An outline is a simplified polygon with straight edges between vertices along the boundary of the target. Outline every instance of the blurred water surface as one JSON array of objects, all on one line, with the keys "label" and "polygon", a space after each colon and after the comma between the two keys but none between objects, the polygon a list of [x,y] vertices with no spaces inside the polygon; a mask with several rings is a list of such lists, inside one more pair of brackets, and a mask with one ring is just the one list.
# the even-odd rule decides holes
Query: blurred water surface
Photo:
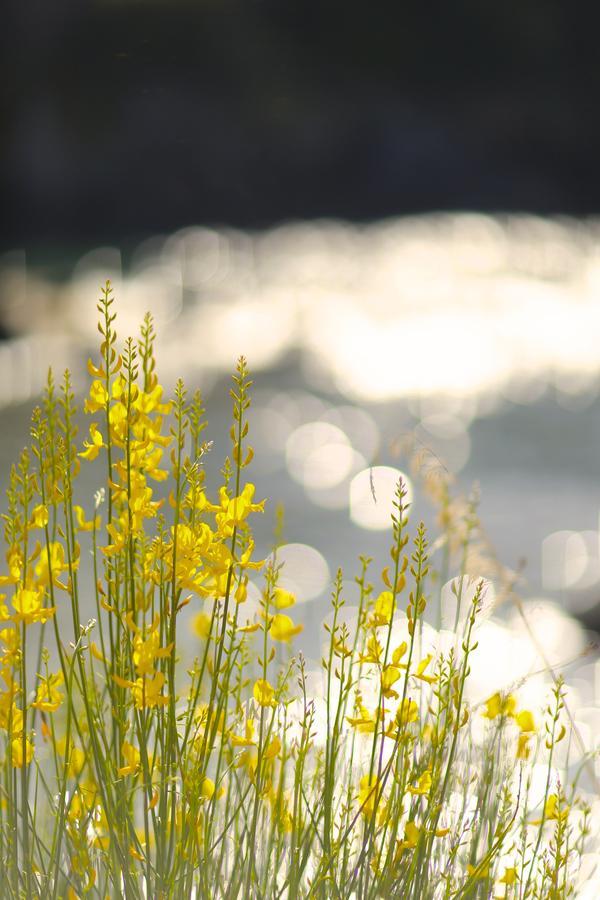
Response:
[{"label": "blurred water surface", "polygon": [[[322,573],[313,586],[300,585],[309,619],[320,619],[331,575],[340,564],[351,580],[359,552],[383,557],[389,538],[389,495],[398,474],[408,466],[400,451],[407,441],[431,454],[456,475],[459,489],[481,484],[481,515],[502,563],[523,570],[521,590],[526,597],[546,597],[600,625],[599,463],[600,433],[600,221],[448,214],[389,220],[362,226],[332,221],[293,223],[255,234],[194,227],[123,249],[100,247],[67,265],[64,258],[27,259],[19,249],[0,258],[1,323],[11,336],[0,345],[1,469],[4,484],[10,463],[26,439],[29,410],[44,383],[47,366],[70,367],[80,389],[85,385],[84,362],[97,346],[95,301],[100,283],[111,277],[118,303],[120,337],[136,333],[146,309],[153,313],[159,334],[158,351],[160,379],[170,387],[179,375],[204,391],[214,447],[206,466],[216,476],[226,441],[229,407],[225,378],[241,352],[247,357],[256,382],[251,425],[256,454],[254,473],[258,494],[272,498],[271,511],[257,527],[260,546],[269,549],[277,500],[286,505],[286,540],[295,546],[295,569]],[[431,521],[431,512],[417,495],[414,515]],[[84,476],[90,500],[97,485],[90,470]],[[317,547],[321,562],[307,555]]]}]

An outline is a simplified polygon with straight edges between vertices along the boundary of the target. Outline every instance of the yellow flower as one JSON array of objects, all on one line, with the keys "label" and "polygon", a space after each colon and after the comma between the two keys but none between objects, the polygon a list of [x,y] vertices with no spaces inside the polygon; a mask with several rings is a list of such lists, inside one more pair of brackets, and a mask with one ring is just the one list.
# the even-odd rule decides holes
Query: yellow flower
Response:
[{"label": "yellow flower", "polygon": [[540,825],[542,821],[561,820],[568,818],[569,812],[569,806],[565,803],[559,803],[559,797],[555,794],[550,794],[547,798],[544,808],[544,817],[530,822],[531,825]]},{"label": "yellow flower", "polygon": [[[65,557],[65,553],[63,545],[58,542],[50,542],[48,545],[41,548],[39,559],[34,569],[36,578],[40,585],[45,586],[50,583],[50,575],[54,585],[65,590],[66,586],[59,580],[59,576],[64,572],[69,571],[69,564]],[[72,564],[75,571],[78,567],[79,559],[75,558]]]},{"label": "yellow flower", "polygon": [[212,799],[215,792],[215,785],[211,778],[205,777],[202,782],[201,788],[200,790],[201,796],[208,800]]},{"label": "yellow flower", "polygon": [[73,508],[75,515],[78,530],[81,531],[91,532],[94,528],[98,529],[100,526],[100,516],[95,516],[94,520],[86,520],[84,511],[82,507],[76,504]]},{"label": "yellow flower", "polygon": [[94,641],[90,641],[90,651],[92,656],[96,659],[101,662],[106,662],[106,658],[98,646]]},{"label": "yellow flower", "polygon": [[230,533],[233,527],[244,528],[247,526],[246,519],[251,512],[264,512],[265,500],[258,503],[252,503],[255,490],[255,486],[251,483],[247,483],[239,496],[229,499],[225,488],[221,488],[221,502],[222,512],[217,514],[216,518],[220,530]]},{"label": "yellow flower", "polygon": [[147,484],[145,476],[141,473],[133,471],[130,476],[129,508],[131,513],[132,519],[131,527],[134,533],[142,532],[144,519],[152,518],[156,516],[157,512],[161,505],[162,501],[152,501],[153,491]]},{"label": "yellow flower", "polygon": [[55,712],[60,706],[65,696],[58,690],[58,686],[62,684],[64,680],[62,671],[61,671],[42,680],[37,689],[36,701],[30,705],[45,712]]},{"label": "yellow flower", "polygon": [[195,634],[202,639],[207,639],[210,633],[211,617],[200,611],[193,619],[193,629]]},{"label": "yellow flower", "polygon": [[398,667],[389,665],[384,668],[381,677],[381,686],[383,696],[387,698],[398,698],[398,693],[391,686],[401,677],[401,669]]},{"label": "yellow flower", "polygon": [[420,833],[420,829],[416,825],[414,821],[408,821],[405,827],[405,831],[404,838],[407,843],[412,847],[416,846]]},{"label": "yellow flower", "polygon": [[395,858],[396,862],[400,858],[405,850],[414,849],[418,843],[421,831],[415,823],[413,819],[406,823],[404,831],[404,839],[397,842],[397,846]]},{"label": "yellow flower", "polygon": [[391,591],[383,591],[378,597],[376,601],[371,619],[371,624],[375,626],[386,625],[390,624],[392,619],[395,607],[394,597]]},{"label": "yellow flower", "polygon": [[139,709],[146,707],[152,708],[158,706],[167,704],[169,698],[161,694],[165,681],[165,675],[161,672],[156,672],[152,678],[137,678],[133,692],[136,707]]},{"label": "yellow flower", "polygon": [[89,429],[91,440],[90,442],[84,440],[84,444],[85,450],[79,453],[78,455],[83,458],[92,461],[98,456],[100,449],[106,446],[101,433],[98,429],[96,423],[91,423]]},{"label": "yellow flower", "polygon": [[481,863],[477,865],[467,864],[467,874],[470,876],[474,876],[476,880],[483,880],[489,878],[489,864],[481,864]]},{"label": "yellow flower", "polygon": [[264,679],[260,679],[255,682],[253,689],[253,694],[254,698],[259,705],[265,707],[274,706],[274,689],[268,681]]},{"label": "yellow flower", "polygon": [[127,764],[118,769],[119,776],[136,775],[140,769],[140,753],[138,749],[127,741],[124,741],[121,748],[122,754]]},{"label": "yellow flower", "polygon": [[6,595],[4,594],[0,594],[0,622],[7,621],[10,619],[10,613],[8,608],[4,602]]},{"label": "yellow flower", "polygon": [[532,713],[528,710],[523,710],[516,715],[516,722],[521,732],[535,732],[535,721]]},{"label": "yellow flower", "polygon": [[9,687],[12,683],[12,674],[11,669],[18,665],[20,658],[20,636],[18,628],[13,625],[12,627],[0,629],[0,640],[5,647],[0,658],[1,662],[1,666],[2,676]]},{"label": "yellow flower", "polygon": [[171,409],[171,402],[162,403],[162,397],[163,389],[161,385],[157,383],[148,391],[140,391],[133,405],[143,416],[147,416],[153,412],[161,414],[168,414]]},{"label": "yellow flower", "polygon": [[274,591],[273,602],[276,609],[283,609],[291,607],[295,604],[296,600],[294,594],[277,586]]},{"label": "yellow flower", "polygon": [[34,507],[31,514],[30,525],[31,528],[44,528],[48,522],[48,510],[46,506],[42,504],[39,504]]},{"label": "yellow flower", "polygon": [[525,760],[529,758],[531,748],[530,744],[532,735],[530,733],[522,732],[518,738],[517,751],[516,755],[517,759],[521,759]]},{"label": "yellow flower", "polygon": [[251,623],[247,620],[247,624],[243,626],[238,626],[237,631],[244,633],[253,633],[257,631],[261,627],[260,623],[256,622],[257,623]]},{"label": "yellow flower", "polygon": [[359,661],[365,663],[371,663],[376,664],[380,662],[383,652],[383,648],[382,646],[373,633],[367,640],[366,649],[366,653],[359,655]]},{"label": "yellow flower", "polygon": [[248,579],[244,577],[239,583],[237,587],[234,595],[236,603],[240,604],[245,602],[247,599],[247,589]]},{"label": "yellow flower", "polygon": [[499,880],[499,882],[504,884],[511,885],[515,883],[518,879],[517,870],[515,867],[506,867],[503,876]]},{"label": "yellow flower", "polygon": [[135,682],[121,678],[122,677],[113,674],[113,679],[120,687],[129,688],[132,692],[135,705],[137,709],[152,708],[167,704],[170,698],[161,694],[165,681],[165,675],[161,672],[155,672],[152,677],[145,676],[137,678]]},{"label": "yellow flower", "polygon": [[9,570],[9,575],[0,576],[0,585],[17,583],[20,579],[23,566],[23,554],[21,548],[16,544],[12,544],[8,549],[6,553],[6,558]]},{"label": "yellow flower", "polygon": [[[67,773],[68,777],[75,779],[79,777],[84,767],[86,758],[85,753],[81,748],[77,747],[71,742],[69,749],[67,767]],[[66,752],[66,738],[62,738],[56,742],[56,747],[57,751],[61,756],[65,756]]]},{"label": "yellow flower", "polygon": [[109,523],[106,529],[111,537],[113,542],[99,549],[107,556],[117,555],[125,546],[127,542],[128,532],[128,521],[123,515],[118,521],[120,528],[113,523]]},{"label": "yellow flower", "polygon": [[360,782],[360,788],[358,798],[359,805],[362,815],[370,819],[374,814],[378,798],[378,794],[380,790],[380,781],[375,774],[361,777]]},{"label": "yellow flower", "polygon": [[[149,476],[158,481],[163,481],[167,479],[168,475],[167,471],[158,468],[162,458],[163,450],[161,447],[154,447],[147,435],[143,440],[132,441],[130,445],[130,466],[135,470],[137,470],[139,475]],[[122,479],[126,482],[127,478],[127,468],[124,462],[120,462],[116,467]]]},{"label": "yellow flower", "polygon": [[19,588],[12,599],[12,604],[15,610],[15,614],[12,617],[16,623],[22,622],[27,625],[39,622],[45,622],[54,615],[57,607],[43,607],[45,591],[42,587],[36,590],[25,588]]},{"label": "yellow flower", "polygon": [[254,748],[244,750],[239,756],[235,764],[237,768],[245,768],[250,779],[254,781],[258,763],[258,756],[256,751]]},{"label": "yellow flower", "polygon": [[219,511],[221,507],[214,507],[209,502],[204,490],[195,485],[186,491],[182,504],[182,508],[192,510],[198,513],[202,513],[207,510]]},{"label": "yellow flower", "polygon": [[[140,862],[143,862],[145,858],[136,848],[132,843],[129,848],[129,852],[130,856]],[[141,841],[140,845],[144,850],[145,843]]]},{"label": "yellow flower", "polygon": [[14,768],[22,768],[25,760],[25,765],[29,765],[33,759],[34,747],[30,739],[26,737],[25,744],[25,754],[23,754],[23,741],[21,736],[12,740],[11,745],[11,762]]},{"label": "yellow flower", "polygon": [[91,385],[88,398],[84,402],[84,411],[87,413],[92,413],[102,409],[103,411],[105,409],[108,398],[105,386],[100,380],[94,380]]},{"label": "yellow flower", "polygon": [[416,702],[407,698],[398,706],[395,717],[397,724],[403,726],[415,722],[418,718],[418,707]]},{"label": "yellow flower", "polygon": [[[123,447],[125,441],[128,428],[128,423],[127,408],[124,402],[115,402],[110,406],[109,417],[109,421],[110,439],[111,443],[119,447]],[[114,400],[115,394],[115,386],[119,382],[115,381],[112,391]]]},{"label": "yellow flower", "polygon": [[420,776],[416,787],[409,786],[408,791],[414,795],[425,795],[429,794],[432,782],[431,771],[428,769]]},{"label": "yellow flower", "polygon": [[241,569],[248,569],[259,570],[264,566],[265,560],[253,560],[251,559],[254,548],[254,541],[250,539],[247,547],[242,554],[239,560],[239,565]]},{"label": "yellow flower", "polygon": [[205,776],[202,781],[200,792],[202,797],[207,800],[211,800],[214,796],[217,800],[225,794],[225,787],[221,786],[217,791],[215,785],[211,778]]},{"label": "yellow flower", "polygon": [[23,717],[22,710],[17,707],[14,701],[15,689],[4,692],[0,692],[0,726],[14,737],[22,735],[23,727]]},{"label": "yellow flower", "polygon": [[[209,526],[205,523],[198,523],[194,529],[187,523],[181,523],[171,528],[171,541],[166,545],[164,557],[167,565],[167,575],[171,578],[171,569],[174,552],[176,546],[176,577],[179,588],[197,591],[207,594],[211,592],[202,584],[208,576],[207,572],[201,570],[204,561],[214,555],[213,541],[215,537]],[[226,572],[229,570],[230,556],[227,548],[223,548],[225,556],[221,569]]]},{"label": "yellow flower", "polygon": [[280,739],[276,736],[268,745],[265,749],[263,754],[263,758],[268,760],[277,757],[282,749],[282,745]]},{"label": "yellow flower", "polygon": [[238,747],[248,747],[257,745],[254,736],[254,719],[246,719],[245,726],[245,732],[244,736],[237,735],[232,733],[229,733],[230,740],[233,746]]},{"label": "yellow flower", "polygon": [[347,717],[347,721],[361,733],[373,733],[375,730],[375,716],[363,705],[359,703],[358,710],[361,715],[353,717]]},{"label": "yellow flower", "polygon": [[504,696],[497,692],[486,701],[486,709],[482,715],[490,720],[502,715],[510,717],[514,716],[516,709],[516,697],[511,694]]},{"label": "yellow flower", "polygon": [[270,803],[272,815],[279,828],[285,833],[291,833],[293,826],[293,820],[289,808],[289,804],[291,797],[291,791],[286,791],[282,793],[272,787],[268,794],[268,802]]},{"label": "yellow flower", "polygon": [[87,369],[89,374],[94,378],[106,378],[106,373],[103,366],[97,367],[90,358],[88,358],[87,365]]},{"label": "yellow flower", "polygon": [[152,674],[155,667],[155,660],[169,657],[173,647],[173,643],[161,649],[159,629],[160,621],[158,613],[155,617],[145,638],[133,620],[132,614],[130,612],[126,618],[127,624],[135,633],[133,641],[133,661],[138,675]]},{"label": "yellow flower", "polygon": [[428,675],[424,673],[433,658],[433,654],[428,654],[418,665],[416,672],[414,673],[414,677],[426,682],[430,684],[434,683],[438,678],[434,675]]},{"label": "yellow flower", "polygon": [[392,661],[393,665],[398,666],[402,668],[406,668],[406,665],[400,663],[400,661],[406,653],[407,649],[407,643],[403,641],[393,652],[392,657]]},{"label": "yellow flower", "polygon": [[73,746],[69,757],[68,773],[71,778],[78,778],[82,771],[84,766],[86,757],[83,749]]},{"label": "yellow flower", "polygon": [[303,630],[303,624],[295,625],[290,617],[284,614],[277,614],[272,618],[269,634],[272,640],[288,643],[292,638]]}]

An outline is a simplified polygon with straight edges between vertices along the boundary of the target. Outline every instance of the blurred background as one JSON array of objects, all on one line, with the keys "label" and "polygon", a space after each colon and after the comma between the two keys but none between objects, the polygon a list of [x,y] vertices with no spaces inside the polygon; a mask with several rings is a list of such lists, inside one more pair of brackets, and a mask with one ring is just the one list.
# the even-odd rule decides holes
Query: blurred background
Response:
[{"label": "blurred background", "polygon": [[[9,462],[27,439],[28,414],[44,383],[48,365],[70,366],[83,386],[83,364],[96,347],[95,306],[99,285],[110,276],[118,299],[120,336],[135,333],[146,309],[153,311],[159,332],[159,369],[167,385],[181,374],[206,394],[216,473],[230,414],[225,381],[239,353],[246,354],[256,382],[252,422],[257,490],[274,501],[258,530],[263,549],[271,542],[276,500],[285,503],[288,572],[314,620],[322,616],[331,574],[342,564],[350,580],[359,553],[383,554],[389,540],[389,495],[399,471],[408,471],[402,447],[424,448],[456,475],[459,490],[481,484],[481,516],[501,563],[522,573],[518,590],[529,600],[542,598],[577,617],[587,629],[600,628],[600,126],[596,110],[600,69],[596,30],[581,6],[551,0],[489,5],[462,0],[449,4],[283,3],[279,0],[150,0],[56,0],[52,3],[6,1],[0,43],[0,432],[0,479],[5,485]],[[559,617],[554,632],[558,645],[566,633]],[[418,498],[415,515],[432,516]]]}]

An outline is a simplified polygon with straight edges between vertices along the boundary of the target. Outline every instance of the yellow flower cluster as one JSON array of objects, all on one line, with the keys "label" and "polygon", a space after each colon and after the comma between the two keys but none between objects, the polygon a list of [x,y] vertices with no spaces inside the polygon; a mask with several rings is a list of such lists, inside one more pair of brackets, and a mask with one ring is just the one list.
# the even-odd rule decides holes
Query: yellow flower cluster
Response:
[{"label": "yellow flower cluster", "polygon": [[531,751],[531,743],[536,731],[536,727],[533,714],[530,710],[524,709],[517,711],[517,698],[512,694],[503,695],[498,691],[486,700],[483,716],[491,720],[503,717],[514,720],[519,730],[516,758],[524,760],[528,759]]},{"label": "yellow flower cluster", "polygon": [[[312,664],[291,646],[303,629],[279,550],[283,522],[277,517],[276,548],[266,561],[256,558],[251,522],[266,507],[245,472],[254,454],[247,442],[250,380],[243,358],[233,378],[231,448],[216,486],[206,484],[203,399],[188,395],[181,381],[168,401],[155,373],[152,320],[147,316],[139,343],[129,339],[118,353],[109,285],[99,302],[101,341],[99,361],[87,364],[92,381],[83,407],[91,418],[83,444],[76,440],[78,419],[68,372],[58,396],[51,377],[40,409],[32,416],[32,447],[12,470],[4,518],[5,562],[0,571],[0,769],[2,777],[0,866],[9,896],[127,897],[240,896],[411,896],[546,896],[541,885],[565,883],[567,844],[581,855],[588,824],[575,836],[577,801],[553,769],[554,746],[565,736],[560,683],[542,741],[533,714],[511,694],[493,693],[481,710],[491,726],[472,716],[464,689],[478,640],[472,634],[484,586],[479,584],[462,630],[447,652],[429,638],[423,614],[446,569],[467,566],[465,543],[475,524],[472,504],[466,506],[460,548],[445,532],[443,569],[437,569],[424,524],[418,525],[409,548],[407,490],[399,480],[392,508],[392,548],[378,588],[369,583],[370,558],[361,557],[358,608],[348,616],[342,571],[334,580],[320,663]],[[101,483],[92,508],[75,504],[75,483],[82,460]],[[540,779],[520,776],[541,761],[545,745],[549,752],[545,794],[532,795]],[[180,632],[190,624],[198,640],[182,642]],[[453,525],[445,492],[443,529]],[[253,574],[264,569],[259,589]]]}]

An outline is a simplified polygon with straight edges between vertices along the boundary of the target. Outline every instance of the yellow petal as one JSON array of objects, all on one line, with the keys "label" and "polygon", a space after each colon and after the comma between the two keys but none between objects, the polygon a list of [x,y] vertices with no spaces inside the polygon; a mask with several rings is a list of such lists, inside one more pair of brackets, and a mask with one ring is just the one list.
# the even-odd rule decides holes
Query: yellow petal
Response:
[{"label": "yellow petal", "polygon": [[280,753],[282,746],[280,739],[276,736],[266,748],[262,756],[266,759],[273,759]]},{"label": "yellow petal", "polygon": [[253,689],[253,694],[254,698],[260,705],[265,707],[274,705],[274,689],[268,681],[264,679],[260,679],[255,682]]}]

